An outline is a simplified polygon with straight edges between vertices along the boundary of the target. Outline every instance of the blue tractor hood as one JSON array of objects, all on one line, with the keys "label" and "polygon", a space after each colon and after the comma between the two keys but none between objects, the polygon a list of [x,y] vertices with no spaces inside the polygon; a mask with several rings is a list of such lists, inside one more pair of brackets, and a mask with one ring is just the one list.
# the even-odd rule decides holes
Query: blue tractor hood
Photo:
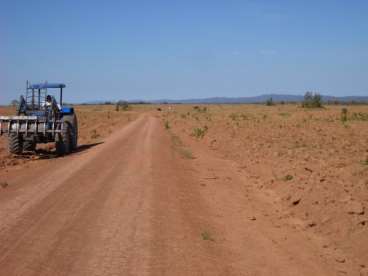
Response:
[{"label": "blue tractor hood", "polygon": [[63,106],[61,109],[61,113],[64,115],[69,115],[74,114],[74,108],[72,107]]}]

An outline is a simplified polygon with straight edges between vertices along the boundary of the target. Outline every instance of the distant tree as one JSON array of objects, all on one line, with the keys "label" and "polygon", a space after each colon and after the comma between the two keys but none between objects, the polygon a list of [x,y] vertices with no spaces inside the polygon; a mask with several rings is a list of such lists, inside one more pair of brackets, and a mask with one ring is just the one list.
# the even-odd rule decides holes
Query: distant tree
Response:
[{"label": "distant tree", "polygon": [[128,102],[123,100],[119,100],[116,104],[116,111],[119,111],[120,109],[124,111],[128,110],[130,107]]},{"label": "distant tree", "polygon": [[11,101],[11,106],[15,107],[19,105],[19,101],[15,99]]},{"label": "distant tree", "polygon": [[266,101],[266,105],[269,106],[273,106],[274,104],[272,97],[271,97]]},{"label": "distant tree", "polygon": [[12,100],[10,103],[10,104],[12,107],[16,107],[19,106],[19,101],[17,100]]},{"label": "distant tree", "polygon": [[302,103],[302,107],[307,108],[321,108],[322,106],[322,98],[320,94],[311,92],[306,92],[304,96],[304,99]]}]

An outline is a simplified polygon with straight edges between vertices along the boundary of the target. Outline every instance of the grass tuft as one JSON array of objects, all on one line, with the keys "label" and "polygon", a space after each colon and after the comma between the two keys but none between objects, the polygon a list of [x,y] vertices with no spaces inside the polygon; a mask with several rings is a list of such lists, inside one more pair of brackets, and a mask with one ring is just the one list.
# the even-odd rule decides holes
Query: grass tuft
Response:
[{"label": "grass tuft", "polygon": [[208,129],[208,128],[209,127],[205,126],[202,128],[194,128],[193,131],[192,135],[197,138],[200,139],[198,138],[203,138],[205,135]]},{"label": "grass tuft", "polygon": [[203,240],[210,241],[214,241],[213,237],[211,235],[208,231],[205,231],[201,233],[201,236]]},{"label": "grass tuft", "polygon": [[287,175],[282,179],[285,181],[291,181],[293,178],[293,176],[289,174]]},{"label": "grass tuft", "polygon": [[348,109],[346,108],[342,108],[341,113],[341,120],[344,124],[348,119]]}]

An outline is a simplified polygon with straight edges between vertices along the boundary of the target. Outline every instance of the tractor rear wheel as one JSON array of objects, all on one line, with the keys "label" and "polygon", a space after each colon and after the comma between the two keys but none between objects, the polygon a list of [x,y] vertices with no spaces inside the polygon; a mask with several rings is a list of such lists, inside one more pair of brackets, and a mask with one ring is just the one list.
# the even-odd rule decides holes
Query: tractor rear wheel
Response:
[{"label": "tractor rear wheel", "polygon": [[65,123],[64,122],[62,131],[58,138],[58,139],[56,142],[56,150],[57,154],[62,156],[63,155],[69,154],[72,150],[72,131],[71,127],[69,123]]},{"label": "tractor rear wheel", "polygon": [[20,135],[13,133],[9,135],[9,152],[13,154],[21,154],[23,150],[23,143],[22,138]]},{"label": "tractor rear wheel", "polygon": [[63,122],[67,122],[70,124],[71,130],[71,136],[72,146],[72,150],[76,150],[78,146],[78,123],[77,118],[75,114],[71,115],[64,115],[63,118]]},{"label": "tractor rear wheel", "polygon": [[35,151],[36,147],[36,143],[33,141],[29,141],[25,140],[23,143],[23,151]]}]

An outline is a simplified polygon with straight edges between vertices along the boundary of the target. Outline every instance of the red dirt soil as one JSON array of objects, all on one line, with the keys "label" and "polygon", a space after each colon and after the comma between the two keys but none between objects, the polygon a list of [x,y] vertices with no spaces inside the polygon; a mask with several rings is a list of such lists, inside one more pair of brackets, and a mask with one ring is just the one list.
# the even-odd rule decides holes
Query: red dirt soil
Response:
[{"label": "red dirt soil", "polygon": [[[365,275],[367,256],[367,228],[357,225],[350,234],[358,235],[360,248],[356,249],[353,237],[338,244],[339,239],[347,235],[333,232],[335,226],[324,227],[318,216],[338,214],[340,210],[328,205],[324,199],[342,195],[324,183],[330,181],[330,174],[314,176],[320,165],[315,161],[302,166],[298,157],[295,167],[285,170],[284,159],[263,158],[262,146],[273,151],[274,144],[263,144],[263,139],[270,139],[268,135],[259,135],[256,125],[247,129],[247,137],[253,143],[235,146],[241,139],[237,136],[239,132],[229,132],[232,136],[223,135],[222,119],[227,113],[212,114],[212,121],[217,115],[216,122],[211,124],[204,118],[189,120],[180,115],[189,110],[145,113],[132,122],[122,123],[122,127],[98,144],[66,157],[27,163],[16,169],[8,167],[0,171],[0,181],[9,184],[0,189],[0,275],[360,275]],[[363,214],[350,213],[352,207],[333,218],[337,224],[365,216],[364,199],[360,199],[352,189],[353,199],[363,205]],[[197,139],[189,133],[205,119],[208,127],[203,139]],[[320,192],[319,206],[330,206],[325,210],[319,212],[308,205],[310,194],[317,196]],[[311,176],[302,184],[310,188],[298,189],[299,182],[306,172],[300,166],[307,167]],[[282,132],[288,141],[293,141],[290,131]],[[269,174],[270,165],[274,166],[277,178]],[[287,173],[294,176],[289,180],[279,179]],[[365,167],[361,164],[363,181],[366,176]],[[283,141],[277,148],[283,153]],[[277,134],[269,121],[273,136]],[[310,213],[307,220],[302,216],[306,212]],[[325,162],[331,161],[323,155]],[[214,134],[212,128],[218,127]]]}]

